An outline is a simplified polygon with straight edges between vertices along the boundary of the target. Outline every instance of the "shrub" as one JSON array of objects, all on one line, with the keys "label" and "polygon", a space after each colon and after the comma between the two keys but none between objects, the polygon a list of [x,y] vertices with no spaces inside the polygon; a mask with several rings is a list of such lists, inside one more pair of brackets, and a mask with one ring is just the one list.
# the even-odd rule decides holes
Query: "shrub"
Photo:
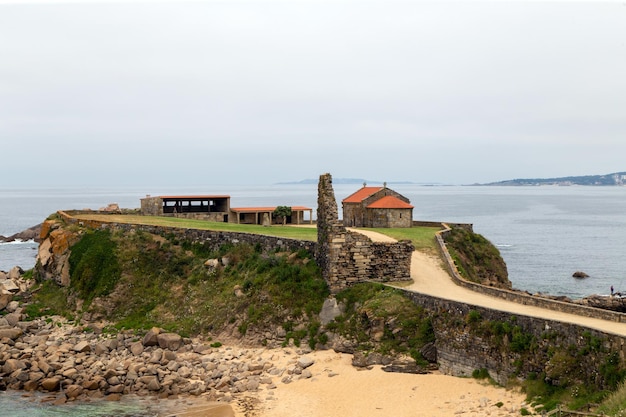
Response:
[{"label": "shrub", "polygon": [[106,295],[114,288],[121,275],[121,269],[116,254],[117,244],[111,239],[111,234],[107,229],[85,233],[81,239],[71,249],[71,254],[69,259],[70,267],[71,286],[87,304],[95,297]]}]

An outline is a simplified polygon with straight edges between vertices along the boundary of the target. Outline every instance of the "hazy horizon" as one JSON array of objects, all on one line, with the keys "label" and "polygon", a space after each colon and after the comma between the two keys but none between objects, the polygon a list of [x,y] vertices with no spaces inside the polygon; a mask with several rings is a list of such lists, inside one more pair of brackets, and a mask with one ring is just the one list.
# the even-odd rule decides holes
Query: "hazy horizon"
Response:
[{"label": "hazy horizon", "polygon": [[239,184],[269,184],[315,178],[327,171],[337,178],[365,178],[378,181],[453,184],[485,183],[518,178],[545,178],[604,174],[626,170],[622,159],[626,151],[626,6],[623,2],[567,1],[365,1],[204,0],[188,1],[0,1],[0,143],[4,174],[0,179],[0,187],[103,186],[158,184],[165,186]]}]

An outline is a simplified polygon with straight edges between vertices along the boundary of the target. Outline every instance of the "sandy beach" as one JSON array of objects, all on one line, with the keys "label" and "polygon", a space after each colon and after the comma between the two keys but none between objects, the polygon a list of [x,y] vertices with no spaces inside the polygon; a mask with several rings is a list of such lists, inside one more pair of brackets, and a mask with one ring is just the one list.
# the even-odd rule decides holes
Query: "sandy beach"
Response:
[{"label": "sandy beach", "polygon": [[[378,365],[366,370],[353,367],[351,363],[352,356],[331,351],[317,351],[306,354],[316,362],[308,369],[313,375],[309,378],[303,378],[290,382],[283,382],[284,375],[275,377],[274,386],[261,387],[256,393],[247,393],[244,398],[237,399],[229,406],[205,402],[200,398],[187,400],[183,411],[168,415],[180,417],[370,417],[384,416],[405,417],[492,416],[496,417],[519,416],[525,400],[524,395],[517,390],[508,390],[476,379],[452,377],[435,372],[430,374],[409,374],[384,372]],[[287,366],[295,361],[295,355],[287,350],[277,350],[273,359]]]}]

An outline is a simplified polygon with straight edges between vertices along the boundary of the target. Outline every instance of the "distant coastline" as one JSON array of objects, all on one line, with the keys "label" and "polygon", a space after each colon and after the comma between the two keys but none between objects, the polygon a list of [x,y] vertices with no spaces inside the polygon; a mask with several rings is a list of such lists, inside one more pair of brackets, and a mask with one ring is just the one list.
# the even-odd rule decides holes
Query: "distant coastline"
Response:
[{"label": "distant coastline", "polygon": [[[543,186],[549,185],[554,186],[626,186],[626,171],[607,174],[571,176],[548,178],[521,178],[504,180],[486,183],[460,184],[467,186]],[[333,178],[333,184],[376,185],[407,185],[430,186],[444,186],[448,184],[433,182],[418,182],[402,180],[400,181],[389,181],[371,180],[360,178]],[[304,179],[297,181],[279,182],[274,185],[314,185],[318,183],[318,179]]]},{"label": "distant coastline", "polygon": [[[333,178],[333,184],[357,184],[361,185],[363,184],[374,185],[393,184],[397,185],[400,184],[423,185],[442,185],[437,183],[420,183],[408,181],[386,181],[370,180],[359,178]],[[279,185],[287,185],[310,184],[318,184],[319,179],[304,179],[299,181],[285,182],[281,182],[275,184]]]},{"label": "distant coastline", "polygon": [[594,186],[622,186],[626,185],[626,172],[618,172],[609,174],[599,175],[571,176],[566,177],[550,178],[515,179],[501,181],[483,184],[476,184],[474,185],[493,186],[535,186],[546,185],[569,186],[575,185]]}]

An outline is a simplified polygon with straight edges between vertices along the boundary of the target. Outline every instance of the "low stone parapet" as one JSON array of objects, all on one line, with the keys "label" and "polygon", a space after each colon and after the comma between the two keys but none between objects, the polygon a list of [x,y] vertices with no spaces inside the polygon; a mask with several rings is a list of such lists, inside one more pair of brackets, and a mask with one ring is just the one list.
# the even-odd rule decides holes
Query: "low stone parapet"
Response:
[{"label": "low stone parapet", "polygon": [[576,315],[617,322],[626,322],[626,315],[618,312],[585,306],[577,304],[535,296],[519,291],[509,290],[492,287],[469,281],[463,278],[458,271],[454,262],[446,246],[444,239],[445,234],[451,230],[447,224],[443,224],[444,229],[436,234],[437,246],[444,261],[444,264],[451,276],[454,282],[458,285],[483,294],[503,299],[521,304],[539,307]]}]

